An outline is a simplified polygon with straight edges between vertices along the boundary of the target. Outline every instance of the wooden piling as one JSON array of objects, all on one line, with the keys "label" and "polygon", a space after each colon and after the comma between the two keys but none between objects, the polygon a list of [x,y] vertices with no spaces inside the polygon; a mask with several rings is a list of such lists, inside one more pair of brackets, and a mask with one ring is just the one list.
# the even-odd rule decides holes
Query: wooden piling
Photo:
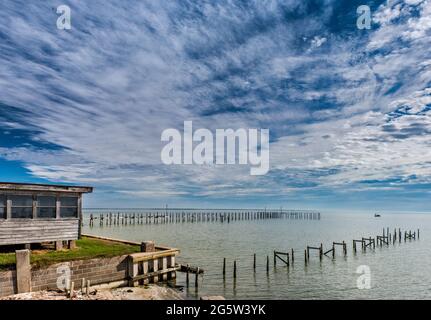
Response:
[{"label": "wooden piling", "polygon": [[256,269],[256,255],[254,252],[253,259],[253,268],[255,272]]},{"label": "wooden piling", "polygon": [[226,272],[226,258],[223,258],[223,276],[225,276]]},{"label": "wooden piling", "polygon": [[236,279],[237,275],[237,269],[236,260],[234,260],[233,274],[233,278]]},{"label": "wooden piling", "polygon": [[200,271],[199,267],[197,267],[197,270],[195,276],[195,288],[198,288],[198,279]]},{"label": "wooden piling", "polygon": [[74,294],[74,283],[73,281],[71,282],[70,283],[69,298],[72,299]]},{"label": "wooden piling", "polygon": [[323,244],[320,245],[319,254],[319,259],[322,260],[323,256]]},{"label": "wooden piling", "polygon": [[186,286],[189,287],[189,264],[187,264],[186,277]]}]

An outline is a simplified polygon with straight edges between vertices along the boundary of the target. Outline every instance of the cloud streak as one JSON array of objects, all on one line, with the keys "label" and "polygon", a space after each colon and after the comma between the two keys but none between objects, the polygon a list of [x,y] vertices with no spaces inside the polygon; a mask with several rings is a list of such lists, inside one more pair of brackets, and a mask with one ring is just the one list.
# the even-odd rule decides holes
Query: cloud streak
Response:
[{"label": "cloud streak", "polygon": [[[236,196],[246,201],[301,194],[316,197],[347,190],[403,190],[430,183],[430,144],[427,139],[430,129],[431,54],[429,50],[431,5],[428,1],[385,1],[373,11],[373,28],[369,30],[350,30],[356,10],[353,6],[344,21],[345,29],[337,30],[331,25],[340,10],[334,1],[323,1],[314,7],[309,2],[293,1],[220,1],[216,3],[188,1],[132,1],[126,5],[115,1],[67,2],[72,10],[72,31],[56,30],[55,2],[47,1],[37,5],[18,0],[2,4],[0,34],[0,123],[4,130],[27,133],[27,141],[11,146],[0,145],[0,157],[10,161],[20,161],[32,175],[48,180],[95,184],[100,190],[123,200],[125,196],[158,202],[167,197],[180,201],[204,201]],[[167,128],[181,128],[184,120],[192,120],[194,125],[212,130],[219,128],[269,128],[271,133],[271,172],[263,177],[249,177],[247,168],[240,166],[164,166],[160,160],[160,133]]]}]

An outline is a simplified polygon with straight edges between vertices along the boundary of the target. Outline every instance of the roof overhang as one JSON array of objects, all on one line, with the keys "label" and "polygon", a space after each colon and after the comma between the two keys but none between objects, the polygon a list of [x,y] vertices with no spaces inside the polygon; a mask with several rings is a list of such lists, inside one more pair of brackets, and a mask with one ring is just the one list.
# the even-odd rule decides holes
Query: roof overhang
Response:
[{"label": "roof overhang", "polygon": [[93,191],[93,187],[83,186],[58,185],[48,184],[40,184],[20,183],[4,182],[0,182],[0,191],[24,191],[57,192],[83,193],[90,193]]}]

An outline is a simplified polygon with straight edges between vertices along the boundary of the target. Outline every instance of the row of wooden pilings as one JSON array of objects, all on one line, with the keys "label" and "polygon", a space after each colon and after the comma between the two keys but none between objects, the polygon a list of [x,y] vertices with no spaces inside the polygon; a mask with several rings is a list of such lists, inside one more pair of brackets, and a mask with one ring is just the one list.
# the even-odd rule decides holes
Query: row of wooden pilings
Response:
[{"label": "row of wooden pilings", "polygon": [[[383,231],[383,235],[378,235],[374,238],[370,237],[363,237],[360,239],[353,239],[353,253],[357,254],[357,243],[361,243],[361,248],[364,253],[368,247],[376,248],[376,242],[378,246],[394,244],[397,242],[401,243],[403,238],[405,243],[408,240],[414,240],[419,239],[420,230],[412,232],[412,230],[401,232],[401,229],[394,229],[393,233],[389,233],[389,228],[386,228],[386,233],[384,228]],[[347,256],[347,243],[343,241],[341,242],[333,242],[331,248],[328,250],[324,251],[322,243],[320,246],[307,246],[304,252],[304,260],[306,266],[310,261],[310,251],[314,251],[318,252],[320,262],[324,256],[330,256],[335,260],[335,253],[337,245],[342,249],[343,256]],[[277,261],[281,261],[285,266],[290,267],[295,262],[295,253],[293,247],[289,252],[273,251],[273,262],[274,268],[277,264]],[[233,278],[236,279],[237,275],[237,261],[233,260]],[[223,279],[226,275],[226,258],[223,258],[223,270],[222,268]],[[270,268],[270,259],[268,254],[266,257],[266,271],[269,272]],[[253,256],[253,270],[256,271],[256,253]]]},{"label": "row of wooden pilings", "polygon": [[221,212],[215,212],[204,211],[200,212],[179,212],[161,213],[157,212],[139,213],[111,213],[90,214],[89,221],[89,226],[92,227],[97,219],[99,226],[112,226],[135,225],[167,223],[204,222],[217,222],[217,221],[230,223],[231,221],[244,220],[283,219],[297,219],[320,220],[320,212],[304,211],[243,211]]}]

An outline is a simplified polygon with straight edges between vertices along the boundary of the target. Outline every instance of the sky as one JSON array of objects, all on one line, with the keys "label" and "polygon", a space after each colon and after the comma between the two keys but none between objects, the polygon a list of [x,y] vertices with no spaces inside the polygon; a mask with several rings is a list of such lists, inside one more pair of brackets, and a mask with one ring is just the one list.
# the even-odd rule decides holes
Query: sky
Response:
[{"label": "sky", "polygon": [[[257,208],[270,207],[373,211],[380,210],[430,211],[431,185],[431,0],[379,1],[286,0],[226,1],[126,1],[29,1],[5,0],[0,3],[0,181],[77,184],[95,186],[94,193],[85,197],[84,207],[178,207]],[[213,131],[219,128],[268,128],[270,133],[270,170],[266,175],[251,176],[246,165],[164,165],[159,157],[162,148],[161,133],[168,128],[182,129],[184,121],[193,121],[194,128],[206,128]],[[56,7],[67,4],[71,10],[71,30],[58,30]],[[357,7],[368,4],[371,11],[371,29],[357,29]]]}]

